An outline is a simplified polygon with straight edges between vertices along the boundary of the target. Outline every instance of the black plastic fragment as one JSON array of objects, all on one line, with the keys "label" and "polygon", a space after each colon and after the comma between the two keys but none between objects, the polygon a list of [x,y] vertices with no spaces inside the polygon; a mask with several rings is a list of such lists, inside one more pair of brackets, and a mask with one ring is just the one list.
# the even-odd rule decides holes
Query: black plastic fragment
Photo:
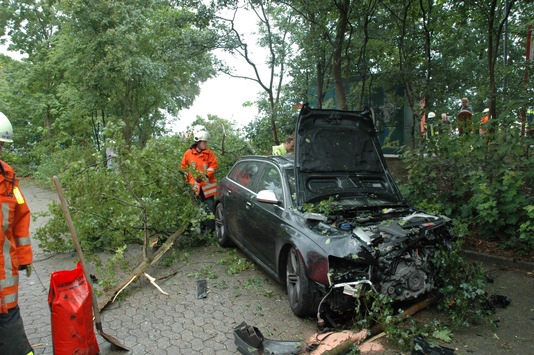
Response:
[{"label": "black plastic fragment", "polygon": [[207,280],[205,279],[199,279],[201,280],[197,280],[197,298],[207,298]]},{"label": "black plastic fragment", "polygon": [[434,342],[428,341],[420,336],[416,336],[414,339],[414,347],[411,355],[454,355],[454,349],[449,348],[441,346]]},{"label": "black plastic fragment", "polygon": [[285,341],[265,339],[260,330],[256,327],[248,325],[244,322],[235,327],[233,332],[234,334],[234,339],[238,352],[245,355],[294,355],[299,353],[303,344],[303,343],[296,341]]}]

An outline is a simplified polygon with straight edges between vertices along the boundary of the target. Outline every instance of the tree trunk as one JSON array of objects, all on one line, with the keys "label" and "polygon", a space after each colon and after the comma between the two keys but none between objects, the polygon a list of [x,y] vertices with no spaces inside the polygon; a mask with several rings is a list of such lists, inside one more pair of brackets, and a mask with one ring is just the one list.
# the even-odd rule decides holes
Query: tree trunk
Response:
[{"label": "tree trunk", "polygon": [[334,44],[333,59],[333,72],[334,84],[336,92],[337,101],[337,105],[340,110],[347,110],[348,108],[346,94],[342,78],[342,57],[344,37],[347,29],[348,23],[347,15],[350,3],[350,0],[344,0],[339,5],[339,16],[336,31],[336,36]]}]

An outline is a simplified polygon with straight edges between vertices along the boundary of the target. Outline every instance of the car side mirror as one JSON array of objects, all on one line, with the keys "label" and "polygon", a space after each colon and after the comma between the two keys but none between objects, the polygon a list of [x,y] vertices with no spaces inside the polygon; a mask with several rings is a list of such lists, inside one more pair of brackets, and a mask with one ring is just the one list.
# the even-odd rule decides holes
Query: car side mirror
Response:
[{"label": "car side mirror", "polygon": [[260,191],[259,191],[256,197],[256,200],[260,202],[268,203],[273,204],[278,204],[279,202],[275,194],[272,190],[262,190]]}]

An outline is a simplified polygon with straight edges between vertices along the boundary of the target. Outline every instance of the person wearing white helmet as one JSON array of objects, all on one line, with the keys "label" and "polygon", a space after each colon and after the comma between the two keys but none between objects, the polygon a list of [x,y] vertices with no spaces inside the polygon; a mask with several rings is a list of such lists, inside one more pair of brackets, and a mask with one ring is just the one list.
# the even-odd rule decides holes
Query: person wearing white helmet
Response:
[{"label": "person wearing white helmet", "polygon": [[429,112],[427,118],[426,123],[427,127],[426,131],[427,135],[427,138],[431,138],[436,135],[439,134],[438,127],[438,123],[436,120],[436,114],[433,112]]},{"label": "person wearing white helmet", "polygon": [[[192,186],[196,196],[203,202],[204,202],[211,213],[214,213],[215,202],[214,198],[217,192],[217,181],[215,175],[218,165],[217,159],[213,151],[208,148],[207,145],[211,138],[209,132],[202,127],[194,133],[194,141],[190,148],[184,154],[181,164],[181,169],[186,171],[186,180]],[[209,228],[214,231],[214,223],[211,222]]]},{"label": "person wearing white helmet", "polygon": [[[22,320],[18,303],[19,270],[26,270],[26,275],[30,275],[33,258],[29,229],[30,221],[30,212],[19,186],[13,168],[0,159],[0,201],[2,205],[0,223],[0,343],[0,354],[26,355],[33,354],[33,350],[27,338]],[[13,142],[13,131],[11,123],[5,115],[0,112],[0,155],[4,144]]]}]

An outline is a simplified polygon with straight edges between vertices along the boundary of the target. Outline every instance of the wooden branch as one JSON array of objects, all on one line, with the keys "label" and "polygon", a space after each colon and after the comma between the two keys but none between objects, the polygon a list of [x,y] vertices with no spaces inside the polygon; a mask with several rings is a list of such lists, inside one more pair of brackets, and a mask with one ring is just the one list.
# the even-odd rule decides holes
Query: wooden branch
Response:
[{"label": "wooden branch", "polygon": [[130,283],[136,278],[143,274],[154,264],[171,248],[178,238],[182,236],[186,228],[185,224],[179,230],[172,234],[162,246],[155,253],[152,258],[146,260],[142,260],[135,268],[130,275],[126,277],[113,289],[106,292],[99,298],[98,303],[100,311],[102,311],[114,297],[117,293],[121,291]]},{"label": "wooden branch", "polygon": [[[397,323],[404,320],[408,317],[422,310],[430,305],[434,303],[435,299],[431,297],[428,298],[413,305],[400,314],[399,320]],[[369,332],[369,336],[373,336],[384,331],[386,325],[383,323],[378,323],[371,327]]]},{"label": "wooden branch", "polygon": [[156,279],[148,274],[146,273],[144,273],[144,275],[150,282],[154,287],[163,294],[168,296],[169,294],[161,289],[159,285],[155,282]]},{"label": "wooden branch", "polygon": [[[360,335],[365,333],[365,337],[357,336],[348,339],[342,342],[335,347],[329,350],[322,353],[322,355],[334,355],[345,354],[349,350],[355,345],[361,344],[369,340],[369,338],[373,336],[378,334],[382,334],[385,328],[385,324],[379,323],[371,327],[370,329],[362,331],[355,335]],[[432,304],[435,300],[431,297],[430,297],[420,302],[415,304],[403,312],[398,319],[397,323],[418,312],[422,310]]]},{"label": "wooden branch", "polygon": [[111,301],[113,303],[120,293],[131,283],[138,278],[134,275],[122,288],[117,291],[115,295]]}]

